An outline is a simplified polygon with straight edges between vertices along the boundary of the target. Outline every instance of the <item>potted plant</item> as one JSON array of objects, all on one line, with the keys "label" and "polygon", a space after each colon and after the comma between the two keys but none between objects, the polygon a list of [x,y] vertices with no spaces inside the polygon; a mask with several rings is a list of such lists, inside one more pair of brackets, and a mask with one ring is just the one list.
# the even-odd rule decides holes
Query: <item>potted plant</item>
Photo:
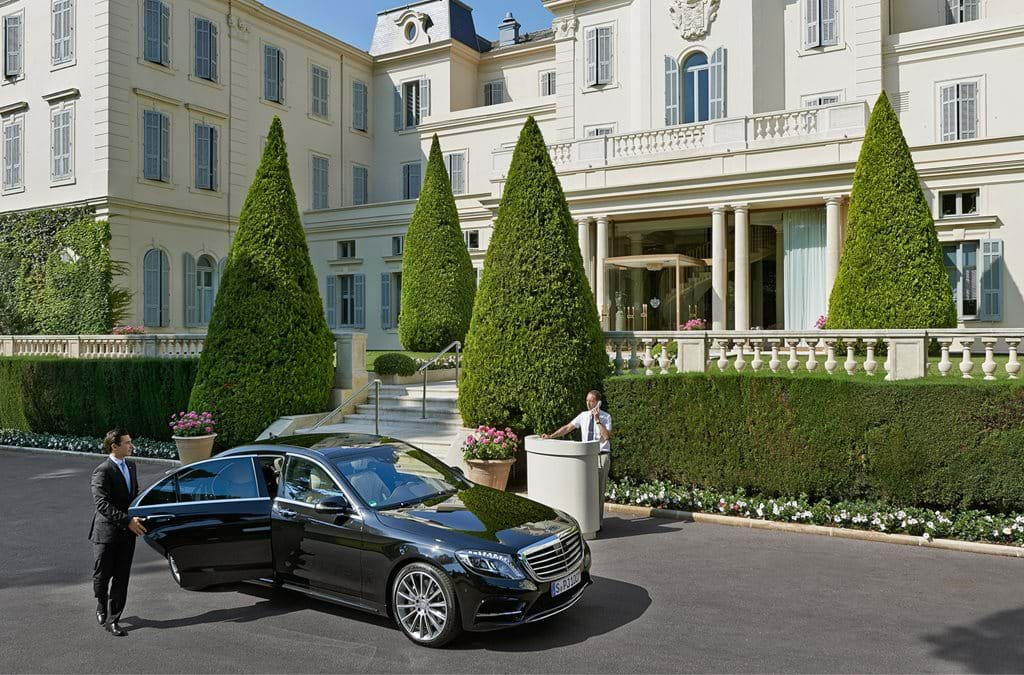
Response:
[{"label": "potted plant", "polygon": [[213,432],[216,425],[211,413],[190,411],[173,414],[169,425],[172,430],[172,438],[175,442],[182,465],[190,464],[210,457],[217,434]]},{"label": "potted plant", "polygon": [[519,444],[519,437],[508,428],[501,430],[481,425],[465,439],[462,447],[464,460],[469,468],[468,478],[476,483],[501,490],[505,489],[512,464],[515,462],[515,453]]}]

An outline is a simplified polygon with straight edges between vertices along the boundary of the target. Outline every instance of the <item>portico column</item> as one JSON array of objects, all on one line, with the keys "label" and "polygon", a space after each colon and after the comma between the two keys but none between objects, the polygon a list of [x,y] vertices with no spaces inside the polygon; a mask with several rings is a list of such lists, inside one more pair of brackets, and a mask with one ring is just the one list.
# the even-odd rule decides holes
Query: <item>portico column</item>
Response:
[{"label": "portico column", "polygon": [[711,207],[712,215],[712,317],[711,324],[713,330],[725,330],[727,318],[727,289],[728,273],[726,251],[726,212],[724,206]]},{"label": "portico column", "polygon": [[[595,284],[597,305],[599,313],[604,312],[610,313],[610,303],[606,294],[607,284],[607,275],[605,265],[608,254],[609,233],[608,232],[609,220],[607,216],[597,216],[596,221],[596,280]],[[608,326],[607,317],[603,317],[602,326]]]},{"label": "portico column", "polygon": [[784,294],[785,280],[784,276],[785,262],[784,226],[781,224],[775,226],[776,238],[776,279],[775,283],[776,289],[776,326],[779,328],[785,328],[784,306]]},{"label": "portico column", "polygon": [[826,298],[830,298],[832,289],[838,274],[840,261],[841,249],[840,233],[841,209],[843,197],[839,195],[825,196],[826,204]]},{"label": "portico column", "polygon": [[578,233],[579,245],[583,262],[586,277],[591,290],[592,296],[594,292],[593,263],[590,250],[590,225],[593,219],[589,215],[576,218]]},{"label": "portico column", "polygon": [[735,212],[735,306],[734,321],[736,330],[750,330],[750,266],[748,205],[744,204],[733,205]]},{"label": "portico column", "polygon": [[[645,302],[643,283],[643,274],[644,270],[639,268],[634,268],[630,270],[631,283],[633,294],[628,301],[630,306],[636,306]],[[628,236],[630,244],[630,256],[636,256],[643,255],[643,237],[642,233],[630,233]],[[637,320],[639,326],[639,314]]]}]

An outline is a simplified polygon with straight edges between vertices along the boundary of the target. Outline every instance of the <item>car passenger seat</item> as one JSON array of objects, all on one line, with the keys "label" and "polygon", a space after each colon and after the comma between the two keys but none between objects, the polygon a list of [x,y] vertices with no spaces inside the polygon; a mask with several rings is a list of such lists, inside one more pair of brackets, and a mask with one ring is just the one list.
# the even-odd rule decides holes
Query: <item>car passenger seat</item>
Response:
[{"label": "car passenger seat", "polygon": [[387,486],[375,472],[368,470],[353,474],[349,479],[353,486],[365,500],[373,505],[382,503],[386,501],[390,492]]}]

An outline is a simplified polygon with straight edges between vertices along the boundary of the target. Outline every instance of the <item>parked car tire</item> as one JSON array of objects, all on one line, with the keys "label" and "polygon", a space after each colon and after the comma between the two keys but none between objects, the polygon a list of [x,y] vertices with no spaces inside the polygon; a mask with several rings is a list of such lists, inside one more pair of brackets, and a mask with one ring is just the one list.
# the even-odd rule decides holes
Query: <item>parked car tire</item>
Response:
[{"label": "parked car tire", "polygon": [[198,591],[206,587],[202,585],[191,585],[187,586],[182,583],[180,572],[172,553],[167,558],[169,570],[172,578],[179,587],[188,590]]},{"label": "parked car tire", "polygon": [[417,562],[403,567],[393,581],[391,591],[392,608],[395,621],[408,638],[418,645],[435,648],[445,646],[461,632],[461,622],[455,588],[449,577],[442,571],[430,564]]}]

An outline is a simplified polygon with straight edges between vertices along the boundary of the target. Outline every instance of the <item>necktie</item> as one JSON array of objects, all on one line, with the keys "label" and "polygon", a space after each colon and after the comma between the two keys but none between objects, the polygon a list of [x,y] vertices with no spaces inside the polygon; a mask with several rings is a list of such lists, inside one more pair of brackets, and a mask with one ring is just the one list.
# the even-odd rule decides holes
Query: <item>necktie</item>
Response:
[{"label": "necktie", "polygon": [[119,468],[126,482],[129,493],[131,490],[131,483],[130,474],[128,470],[125,462],[121,461],[122,462],[115,462]]},{"label": "necktie", "polygon": [[595,417],[591,413],[590,424],[589,422],[588,440],[592,441],[596,440],[596,432]]}]

